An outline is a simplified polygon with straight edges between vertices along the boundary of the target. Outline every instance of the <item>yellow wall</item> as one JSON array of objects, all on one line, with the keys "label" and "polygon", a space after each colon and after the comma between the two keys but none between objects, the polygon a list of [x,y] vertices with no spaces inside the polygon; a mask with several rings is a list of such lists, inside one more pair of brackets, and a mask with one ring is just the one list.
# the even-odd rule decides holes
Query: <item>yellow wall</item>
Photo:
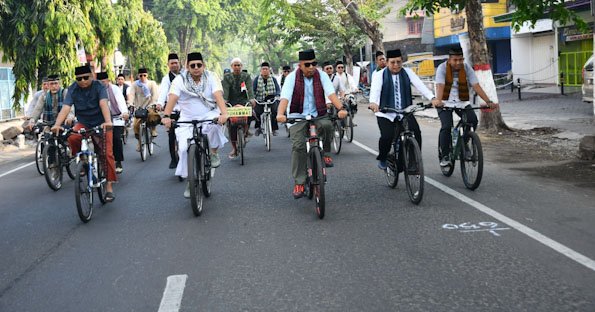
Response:
[{"label": "yellow wall", "polygon": [[[464,10],[457,14],[452,14],[449,9],[441,8],[439,12],[434,15],[434,37],[436,38],[445,37],[461,33],[467,32],[466,15]],[[498,0],[498,3],[484,3],[482,4],[484,19],[483,17],[484,28],[508,26],[511,24],[509,23],[495,23],[492,17],[498,15],[507,13],[506,4],[506,0]],[[452,23],[459,27],[452,28]]]}]

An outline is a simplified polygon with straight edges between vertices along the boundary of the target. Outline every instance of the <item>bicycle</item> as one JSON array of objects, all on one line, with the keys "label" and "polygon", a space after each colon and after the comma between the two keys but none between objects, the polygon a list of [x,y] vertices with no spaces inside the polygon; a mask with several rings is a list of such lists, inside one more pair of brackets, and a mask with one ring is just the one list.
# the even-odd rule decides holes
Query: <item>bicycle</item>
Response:
[{"label": "bicycle", "polygon": [[308,134],[306,138],[306,149],[308,154],[307,169],[307,176],[305,186],[305,192],[308,198],[311,199],[315,197],[316,202],[315,211],[319,219],[323,219],[325,214],[325,194],[326,172],[325,164],[323,160],[323,143],[317,132],[316,120],[323,117],[314,118],[308,114],[305,118],[287,118],[287,122],[291,124],[299,122],[308,122]]},{"label": "bicycle", "polygon": [[[92,136],[102,135],[103,133],[101,126],[97,126],[88,130],[84,128],[78,131],[72,131],[72,133],[77,133],[82,136],[81,145],[81,150],[76,156],[77,169],[75,179],[75,199],[78,213],[80,220],[84,223],[89,222],[92,216],[93,211],[94,199],[93,194],[95,190],[102,205],[106,203],[106,160],[104,155],[98,164],[98,156],[92,148],[93,144]],[[105,151],[105,137],[101,139],[103,146],[103,151]]]},{"label": "bicycle", "polygon": [[44,132],[45,127],[49,127],[53,124],[42,122],[38,122],[34,127],[33,131],[37,137],[37,142],[36,146],[35,159],[36,169],[41,176],[45,174],[43,167],[43,152],[47,139],[49,132]]},{"label": "bicycle", "polygon": [[43,152],[43,169],[45,173],[45,179],[48,185],[52,190],[57,191],[61,188],[63,180],[63,168],[65,168],[69,177],[74,180],[75,178],[76,163],[74,158],[70,156],[71,152],[66,138],[70,135],[70,130],[67,130],[57,135],[51,132],[44,134],[46,142]]},{"label": "bicycle", "polygon": [[[466,111],[471,110],[485,108],[483,107],[472,107],[468,101],[454,103],[450,102],[445,102],[444,108],[455,111],[461,118],[457,124],[452,129],[452,142],[449,156],[450,162],[448,166],[440,167],[443,175],[449,177],[453,174],[456,160],[460,160],[461,172],[465,187],[471,190],[475,190],[480,184],[483,172],[483,154],[481,142],[478,136],[473,129],[473,124],[467,121],[467,116]],[[443,156],[441,150],[439,146],[438,151],[439,161]]]},{"label": "bicycle", "polygon": [[342,143],[344,135],[344,128],[342,124],[342,120],[338,119],[338,112],[334,106],[333,106],[330,113],[331,121],[333,125],[333,134],[332,145],[331,145],[333,153],[338,155],[340,152],[342,147]]},{"label": "bicycle", "polygon": [[191,207],[195,216],[200,216],[203,209],[203,197],[210,197],[211,193],[211,181],[212,173],[215,170],[211,168],[209,143],[207,136],[202,133],[202,127],[204,123],[217,123],[217,119],[208,119],[206,120],[178,121],[173,121],[172,127],[175,128],[180,124],[192,124],[193,130],[193,137],[189,139],[188,152],[188,180],[190,187],[190,195]]},{"label": "bicycle", "polygon": [[271,142],[273,130],[272,129],[272,122],[271,115],[272,111],[271,106],[277,102],[276,97],[267,101],[261,102],[255,100],[256,104],[264,106],[264,110],[261,117],[261,129],[263,137],[265,140],[266,151],[271,151]]},{"label": "bicycle", "polygon": [[[122,142],[125,146],[126,145],[128,136],[129,134],[129,130],[132,124],[132,118],[128,118],[125,122],[124,129],[122,133]],[[130,105],[132,106],[128,106],[129,114],[129,116],[134,116],[134,106]]]},{"label": "bicycle", "polygon": [[148,109],[151,108],[155,109],[156,105],[154,104],[149,104],[146,109],[142,108],[136,109],[134,117],[141,119],[139,130],[139,136],[140,152],[141,160],[144,161],[148,158],[147,153],[152,156],[154,152],[154,147],[153,138],[148,128],[147,122],[149,113]]},{"label": "bicycle", "polygon": [[245,132],[244,127],[248,127],[248,118],[252,116],[252,110],[251,103],[247,102],[244,106],[240,107],[232,107],[229,103],[227,111],[229,116],[230,124],[230,131],[232,127],[237,127],[236,146],[236,155],[240,156],[240,164],[243,165],[245,164],[244,151],[246,144]]},{"label": "bicycle", "polygon": [[352,94],[347,94],[343,102],[343,107],[347,109],[348,114],[342,122],[344,127],[344,136],[346,137],[347,141],[351,143],[353,141],[354,125],[353,119],[355,114],[357,110],[357,105],[355,101],[355,96]]},{"label": "bicycle", "polygon": [[395,140],[387,157],[387,168],[385,172],[388,186],[392,188],[396,187],[398,183],[399,173],[403,170],[405,180],[407,193],[412,203],[419,204],[423,198],[424,186],[424,174],[423,165],[420,148],[412,130],[409,129],[408,116],[418,111],[431,107],[431,105],[411,105],[403,109],[384,108],[379,110],[384,113],[389,112],[393,112],[404,115],[402,120],[395,128]]}]

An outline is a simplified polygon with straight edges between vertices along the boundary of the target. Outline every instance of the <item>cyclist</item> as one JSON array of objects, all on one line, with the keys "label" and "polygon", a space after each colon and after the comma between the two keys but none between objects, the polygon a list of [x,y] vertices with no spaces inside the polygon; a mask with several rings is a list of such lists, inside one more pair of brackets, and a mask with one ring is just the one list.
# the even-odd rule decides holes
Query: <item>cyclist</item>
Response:
[{"label": "cyclist", "polygon": [[325,61],[323,64],[323,69],[326,74],[327,72],[327,74],[331,80],[333,79],[334,75],[334,70],[333,66],[330,61]]},{"label": "cyclist", "polygon": [[[170,53],[168,56],[168,64],[169,71],[168,75],[164,76],[161,81],[159,93],[159,97],[157,101],[157,108],[158,110],[167,105],[167,99],[170,87],[172,82],[176,76],[180,74],[181,68],[178,55],[174,53]],[[177,167],[178,159],[176,149],[176,143],[175,130],[172,129],[168,130],[169,145],[169,149],[171,160],[169,165],[169,169],[174,169]],[[180,111],[175,106],[173,111]]]},{"label": "cyclist", "polygon": [[341,98],[343,98],[346,94],[350,94],[355,91],[353,87],[354,78],[352,76],[345,72],[345,66],[342,61],[337,61],[335,65],[336,72],[332,79],[334,87],[338,91]]},{"label": "cyclist", "polygon": [[[434,104],[438,102],[433,93],[429,90],[412,70],[402,67],[402,55],[400,49],[387,51],[388,65],[385,69],[375,72],[372,78],[372,83],[370,91],[370,103],[369,108],[375,113],[380,133],[379,145],[378,166],[382,170],[386,170],[387,166],[386,159],[395,138],[395,129],[401,121],[403,116],[392,112],[382,113],[379,109],[386,108],[404,109],[412,104],[412,100],[411,87],[412,85]],[[409,126],[413,132],[421,150],[422,137],[418,123],[413,115],[408,115],[408,122]]]},{"label": "cyclist", "polygon": [[[277,122],[286,122],[287,118],[283,113],[287,112],[289,117],[298,118],[308,115],[315,117],[324,117],[315,121],[320,135],[323,139],[325,156],[324,160],[326,167],[333,167],[333,160],[325,154],[330,152],[333,132],[333,125],[327,113],[326,99],[328,98],[339,111],[339,118],[344,118],[347,114],[336,94],[331,81],[327,74],[318,69],[314,50],[299,51],[299,68],[289,75],[282,89],[280,102],[277,117]],[[307,123],[298,123],[289,127],[292,144],[292,156],[291,160],[292,172],[295,184],[292,194],[296,199],[304,196],[304,186],[307,174],[307,156],[305,140]]]},{"label": "cyclist", "polygon": [[[157,102],[158,98],[158,87],[155,81],[148,79],[148,71],[145,67],[138,70],[138,75],[139,79],[135,81],[129,89],[127,94],[128,96],[128,103],[134,106],[135,110],[142,108],[147,109],[149,105]],[[154,109],[148,109],[147,125],[151,130],[151,135],[155,138],[157,135],[156,126],[160,120],[159,114]],[[139,118],[135,118],[133,125],[135,136],[137,140],[137,146],[136,150],[140,152],[140,139],[139,135],[141,119]]]},{"label": "cyclist", "polygon": [[[449,50],[449,57],[447,61],[439,65],[436,71],[436,96],[440,101],[434,105],[437,109],[441,123],[441,127],[439,137],[439,146],[443,156],[440,162],[440,166],[444,167],[449,165],[450,161],[449,157],[452,137],[451,130],[453,122],[452,110],[444,109],[442,101],[456,102],[461,101],[469,101],[470,98],[469,93],[470,87],[485,101],[488,107],[494,104],[481,87],[473,69],[468,65],[464,63],[463,51],[460,47],[456,47]],[[473,110],[464,110],[467,117],[467,121],[473,124],[473,128],[476,129],[478,122],[477,116]]]},{"label": "cyclist", "polygon": [[44,97],[47,92],[49,89],[49,85],[47,80],[48,78],[43,76],[42,81],[42,89],[34,93],[34,94],[25,111],[24,117],[22,118],[24,121],[22,125],[23,128],[28,128],[30,118],[37,105],[40,97]]},{"label": "cyclist", "polygon": [[110,82],[107,72],[101,72],[96,74],[97,76],[97,80],[101,82],[106,88],[108,96],[108,104],[112,118],[113,128],[113,151],[115,162],[115,169],[116,173],[123,173],[122,161],[124,161],[123,147],[123,143],[121,139],[124,130],[125,124],[129,117],[128,109],[124,98],[118,87]]},{"label": "cyclist", "polygon": [[291,71],[291,67],[287,65],[284,65],[282,68],[282,75],[280,83],[280,84],[282,88],[285,82],[286,77],[288,76]]},{"label": "cyclist", "polygon": [[[242,71],[242,61],[238,58],[234,58],[231,62],[232,72],[225,75],[222,82],[223,94],[225,101],[229,103],[233,106],[244,106],[249,100],[253,106],[255,105],[253,92],[252,88],[247,87],[252,85],[252,79],[248,73]],[[233,126],[229,122],[228,127],[232,148],[232,152],[228,155],[231,160],[237,157],[237,150],[236,146],[237,134],[237,126]],[[248,131],[249,123],[244,129],[246,136],[250,135]]]},{"label": "cyclist", "polygon": [[[115,198],[113,191],[113,183],[118,181],[115,170],[114,157],[112,149],[112,126],[110,110],[108,106],[108,96],[106,88],[100,83],[94,80],[90,67],[86,66],[75,67],[75,72],[76,80],[69,88],[61,110],[57,117],[54,125],[51,130],[56,133],[60,130],[61,126],[70,112],[74,105],[77,122],[73,129],[75,131],[92,128],[101,125],[104,132],[102,143],[100,138],[93,137],[94,144],[97,148],[98,154],[105,158],[107,179],[105,200],[111,203]],[[80,150],[82,137],[78,134],[73,134],[68,137],[68,142],[73,154],[76,155]]]},{"label": "cyclist", "polygon": [[[58,114],[62,108],[64,100],[68,90],[63,89],[61,85],[59,75],[49,75],[47,78],[47,82],[49,89],[46,93],[39,97],[34,109],[31,113],[29,121],[26,127],[30,132],[36,121],[41,117],[42,117],[44,123],[53,124],[55,121]],[[71,112],[67,117],[65,121],[66,125],[71,126],[74,120],[74,112]]]},{"label": "cyclist", "polygon": [[117,82],[117,86],[125,99],[127,99],[127,93],[129,86],[125,81],[125,77],[123,74],[119,74],[117,77],[116,84]]},{"label": "cyclist", "polygon": [[[280,93],[280,88],[276,78],[270,75],[270,66],[268,62],[263,62],[261,65],[261,74],[253,82],[253,90],[255,98],[258,102],[263,102],[268,96],[273,95],[278,96]],[[255,104],[253,107],[256,118],[255,119],[255,135],[258,136],[262,133],[260,128],[261,124],[260,118],[264,110],[264,106]],[[275,118],[271,118],[272,131],[272,135],[278,135],[278,124]],[[271,110],[272,116],[276,116],[277,112],[278,104],[271,105]]]},{"label": "cyclist", "polygon": [[375,57],[377,68],[376,66],[376,71],[379,71],[385,68],[387,64],[386,62],[386,58],[383,52],[381,51],[376,51]]},{"label": "cyclist", "polygon": [[[220,166],[220,158],[217,152],[227,141],[223,131],[223,125],[228,118],[227,110],[223,96],[221,82],[215,73],[205,70],[202,54],[197,52],[193,52],[187,55],[187,71],[177,76],[172,82],[168,97],[167,104],[162,121],[166,128],[170,129],[172,121],[170,115],[177,104],[180,110],[180,121],[202,120],[218,118],[219,124],[205,124],[202,131],[207,135],[211,151],[211,167],[216,168]],[[188,141],[193,135],[193,127],[189,124],[184,124],[175,130],[179,147],[178,152],[179,159],[175,174],[184,178],[188,177],[187,158]],[[189,182],[184,192],[184,197],[189,198],[190,194]]]}]

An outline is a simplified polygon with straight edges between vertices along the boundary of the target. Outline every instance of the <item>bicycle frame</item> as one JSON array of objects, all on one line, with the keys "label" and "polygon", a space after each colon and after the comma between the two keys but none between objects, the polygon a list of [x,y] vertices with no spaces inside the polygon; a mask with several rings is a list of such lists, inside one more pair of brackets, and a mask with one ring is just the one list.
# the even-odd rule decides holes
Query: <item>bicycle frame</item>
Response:
[{"label": "bicycle frame", "polygon": [[[98,168],[97,160],[98,156],[95,151],[90,150],[89,145],[92,141],[92,135],[100,133],[100,128],[96,127],[89,130],[83,129],[73,132],[82,135],[81,146],[80,152],[77,153],[76,158],[77,165],[81,160],[81,156],[85,156],[87,160],[87,170],[86,174],[87,178],[87,184],[89,188],[96,188],[106,181],[106,177],[101,177],[101,180],[94,183],[93,178],[96,177],[98,178],[96,173]],[[104,165],[104,161],[102,161],[102,166]]]}]

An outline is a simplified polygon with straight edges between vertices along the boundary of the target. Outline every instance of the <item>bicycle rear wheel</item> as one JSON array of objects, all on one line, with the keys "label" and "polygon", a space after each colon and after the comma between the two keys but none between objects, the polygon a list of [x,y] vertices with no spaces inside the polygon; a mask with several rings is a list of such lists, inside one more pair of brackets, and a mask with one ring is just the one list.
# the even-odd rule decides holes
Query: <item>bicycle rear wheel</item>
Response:
[{"label": "bicycle rear wheel", "polygon": [[201,157],[200,152],[196,145],[197,144],[191,144],[188,150],[188,181],[190,189],[190,197],[191,207],[193,212],[195,216],[200,216],[202,212],[203,206],[203,195],[200,189]]},{"label": "bicycle rear wheel", "polygon": [[352,142],[353,140],[354,125],[353,122],[353,116],[351,112],[352,111],[348,111],[348,115],[345,118],[345,136],[348,142]]},{"label": "bicycle rear wheel", "polygon": [[44,140],[39,140],[37,143],[35,157],[35,161],[37,170],[40,175],[44,175],[43,162],[43,155],[44,145]]},{"label": "bicycle rear wheel", "polygon": [[243,127],[238,127],[237,134],[237,150],[238,154],[240,157],[240,164],[243,165],[244,165],[245,161],[244,160],[244,154],[245,140]]},{"label": "bicycle rear wheel", "polygon": [[202,158],[201,161],[201,175],[202,182],[201,180],[202,191],[205,197],[210,197],[211,193],[211,176],[210,157],[208,153],[209,150],[210,152],[208,140],[206,136],[203,136],[202,141],[202,146],[205,152],[200,153]]},{"label": "bicycle rear wheel", "polygon": [[59,149],[56,145],[47,143],[45,146],[43,152],[43,168],[45,175],[45,179],[48,185],[52,190],[57,191],[61,188],[62,184],[63,175],[62,166],[60,160],[60,153]]},{"label": "bicycle rear wheel", "polygon": [[461,172],[465,186],[471,190],[475,190],[480,184],[483,172],[483,155],[481,143],[479,137],[475,132],[469,131],[463,139],[460,157]]},{"label": "bicycle rear wheel", "polygon": [[387,156],[387,168],[385,172],[386,174],[387,183],[389,187],[394,188],[396,187],[398,183],[399,173],[397,166],[397,160],[395,156],[394,146],[392,150]]},{"label": "bicycle rear wheel", "polygon": [[332,143],[333,153],[338,154],[340,153],[342,145],[343,130],[341,126],[341,122],[340,120],[336,120],[333,124],[333,136]]},{"label": "bicycle rear wheel", "polygon": [[[77,169],[75,181],[74,186],[76,206],[77,206],[77,212],[81,221],[87,223],[91,218],[93,210],[93,193],[92,189],[89,185],[88,177],[89,177],[91,173],[88,164],[82,161],[77,164]],[[83,171],[85,175],[81,175],[81,171]]]},{"label": "bicycle rear wheel", "polygon": [[148,154],[151,155],[155,154],[154,153],[154,147],[153,138],[151,134],[151,132],[147,127],[145,131],[146,135],[146,138]]},{"label": "bicycle rear wheel", "polygon": [[125,125],[122,133],[121,141],[122,140],[123,145],[126,145],[127,141],[128,133],[128,127],[126,126]]},{"label": "bicycle rear wheel", "polygon": [[408,137],[405,142],[404,147],[404,174],[407,192],[411,201],[416,205],[420,203],[423,197],[424,187],[424,174],[421,153],[417,141],[412,137]]},{"label": "bicycle rear wheel", "polygon": [[147,130],[145,126],[141,124],[140,132],[139,136],[140,152],[141,160],[144,161],[147,159],[147,145],[146,147],[147,141],[146,142],[147,134]]},{"label": "bicycle rear wheel", "polygon": [[319,148],[314,148],[311,154],[313,159],[312,160],[313,167],[312,170],[312,180],[311,185],[312,187],[310,191],[314,196],[316,205],[315,210],[317,215],[319,219],[323,219],[325,214],[325,171],[321,153]]}]

